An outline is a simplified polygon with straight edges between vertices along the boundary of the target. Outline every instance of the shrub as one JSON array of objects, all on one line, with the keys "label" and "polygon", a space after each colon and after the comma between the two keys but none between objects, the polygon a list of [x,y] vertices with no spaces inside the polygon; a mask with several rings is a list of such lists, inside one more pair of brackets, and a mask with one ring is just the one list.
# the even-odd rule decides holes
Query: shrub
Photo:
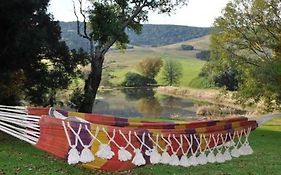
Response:
[{"label": "shrub", "polygon": [[125,77],[125,79],[122,83],[121,85],[125,87],[139,87],[153,85],[157,84],[157,82],[153,79],[148,78],[137,73],[128,72]]},{"label": "shrub", "polygon": [[75,110],[79,109],[82,104],[82,102],[84,99],[84,94],[82,89],[80,88],[76,88],[73,92],[70,97],[70,101],[69,106],[70,104],[71,108],[77,109]]},{"label": "shrub", "polygon": [[196,58],[201,59],[199,60],[209,61],[210,57],[210,51],[208,50],[204,50],[196,54]]},{"label": "shrub", "polygon": [[112,87],[113,85],[112,81],[111,83],[112,78],[116,78],[114,77],[116,76],[112,75],[112,70],[108,69],[109,70],[104,71],[102,75],[102,79],[101,80],[100,85],[107,87]]},{"label": "shrub", "polygon": [[221,87],[225,86],[227,90],[232,91],[236,91],[238,87],[238,83],[237,76],[238,72],[234,69],[229,69],[225,71],[221,71],[215,78],[214,76],[214,81],[216,84],[216,86]]},{"label": "shrub", "polygon": [[205,88],[214,88],[215,86],[214,82],[210,81],[207,77],[201,76],[199,76],[191,80],[191,82],[189,84],[190,87],[195,88],[200,88],[198,89],[202,88],[204,89]]},{"label": "shrub", "polygon": [[190,45],[181,44],[183,45],[181,45],[182,50],[194,50],[194,46]]},{"label": "shrub", "polygon": [[158,74],[160,70],[163,65],[163,62],[161,58],[156,57],[154,58],[146,58],[142,60],[142,61],[138,63],[137,68],[137,69],[142,75],[151,79],[154,79],[157,74]]}]

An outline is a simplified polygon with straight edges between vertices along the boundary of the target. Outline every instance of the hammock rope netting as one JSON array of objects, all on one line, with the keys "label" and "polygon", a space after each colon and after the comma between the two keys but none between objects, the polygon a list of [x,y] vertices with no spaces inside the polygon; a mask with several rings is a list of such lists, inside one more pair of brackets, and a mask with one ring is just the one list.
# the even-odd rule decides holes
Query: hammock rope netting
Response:
[{"label": "hammock rope netting", "polygon": [[52,108],[25,107],[7,106],[0,105],[0,131],[4,132],[31,144],[37,148],[52,154],[60,158],[64,159],[70,164],[76,164],[80,163],[87,168],[98,169],[109,171],[119,171],[128,170],[138,166],[149,164],[166,164],[185,167],[203,165],[209,163],[222,163],[235,157],[252,154],[253,151],[249,143],[249,135],[257,126],[257,122],[248,120],[246,117],[239,117],[225,118],[221,120],[185,121],[150,120],[131,118],[121,118],[105,115],[89,114],[74,112],[69,112]]}]

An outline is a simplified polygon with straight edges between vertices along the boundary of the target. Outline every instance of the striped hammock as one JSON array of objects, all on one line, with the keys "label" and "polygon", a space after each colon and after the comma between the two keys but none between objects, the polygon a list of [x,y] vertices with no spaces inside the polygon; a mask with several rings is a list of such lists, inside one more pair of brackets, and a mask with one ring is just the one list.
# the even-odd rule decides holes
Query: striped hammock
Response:
[{"label": "striped hammock", "polygon": [[250,146],[248,138],[250,134],[257,126],[256,121],[250,121],[244,117],[238,117],[226,118],[221,120],[185,121],[150,120],[129,118],[121,118],[105,115],[89,114],[74,112],[69,112],[52,108],[18,107],[6,106],[0,105],[0,131],[4,132],[31,144],[37,148],[52,154],[60,158],[64,159],[70,164],[76,164],[80,163],[87,168],[98,169],[109,171],[121,171],[148,164],[168,164],[174,166],[181,166],[185,167],[201,165],[209,163],[221,163],[230,160],[234,157],[252,154],[253,150]]}]

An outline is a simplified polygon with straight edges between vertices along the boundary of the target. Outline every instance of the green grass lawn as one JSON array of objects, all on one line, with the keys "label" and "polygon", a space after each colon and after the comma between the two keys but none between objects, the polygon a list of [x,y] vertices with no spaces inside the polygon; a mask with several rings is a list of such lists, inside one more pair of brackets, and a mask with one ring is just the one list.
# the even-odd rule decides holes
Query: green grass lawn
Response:
[{"label": "green grass lawn", "polygon": [[[117,78],[111,79],[112,83],[117,85],[122,83],[127,72],[137,72],[136,68],[138,63],[143,59],[149,57],[159,57],[163,59],[164,60],[168,59],[172,59],[177,61],[182,65],[183,75],[181,79],[180,78],[180,82],[179,86],[189,86],[190,82],[195,78],[197,77],[206,61],[202,61],[198,59],[183,55],[178,54],[175,50],[172,51],[168,53],[164,53],[159,51],[156,49],[152,50],[144,48],[141,49],[135,49],[124,52],[126,53],[117,52],[117,51],[113,52],[108,55],[108,59],[116,61],[116,63],[111,66],[111,67],[113,71],[113,75]],[[163,84],[162,78],[161,75],[161,70],[160,72],[156,78],[159,84]]]},{"label": "green grass lawn", "polygon": [[[137,72],[136,68],[138,63],[143,59],[150,57],[159,57],[163,59],[172,59],[178,61],[182,65],[183,71],[183,76],[180,80],[179,86],[190,86],[190,83],[192,80],[196,79],[201,70],[201,69],[206,62],[195,58],[196,53],[200,52],[200,50],[208,50],[209,44],[209,35],[202,37],[198,38],[184,42],[165,46],[159,47],[140,47],[136,46],[132,49],[122,50],[124,51],[116,50],[110,51],[105,57],[105,65],[110,62],[111,62],[109,67],[115,77],[110,81],[115,85],[120,85],[123,81],[126,73],[131,72]],[[190,51],[185,51],[181,49],[181,44],[190,44],[194,46],[196,50]],[[163,84],[160,70],[160,72],[156,78],[159,84]],[[191,86],[197,88],[206,88],[206,86],[201,86],[201,82],[194,85],[192,84]],[[91,66],[87,66],[84,70],[85,72],[89,72]]]},{"label": "green grass lawn", "polygon": [[[183,75],[181,79],[180,78],[180,82],[179,86],[189,86],[190,82],[197,77],[201,70],[201,69],[205,63],[206,62],[193,58],[189,58],[175,57],[173,58],[169,55],[168,55],[163,58],[165,59],[174,59],[179,62],[182,66],[182,73]],[[156,80],[161,84],[163,84],[161,76],[161,72],[160,72],[157,77]]]},{"label": "green grass lawn", "polygon": [[[271,121],[254,131],[250,138],[250,142],[254,150],[254,155],[242,156],[222,164],[209,164],[201,166],[191,167],[187,168],[164,165],[151,165],[137,168],[129,172],[117,173],[115,174],[134,174],[143,175],[147,174],[154,175],[165,175],[188,174],[211,175],[277,175],[281,175],[281,117]],[[9,175],[12,174],[18,174],[22,175],[37,174],[41,175],[48,174],[56,175],[63,174],[77,175],[98,174],[108,174],[98,171],[84,169],[77,165],[73,166],[67,165],[65,161],[55,159],[55,158],[36,149],[30,145],[13,138],[2,133],[0,133],[0,175],[5,174]]]}]

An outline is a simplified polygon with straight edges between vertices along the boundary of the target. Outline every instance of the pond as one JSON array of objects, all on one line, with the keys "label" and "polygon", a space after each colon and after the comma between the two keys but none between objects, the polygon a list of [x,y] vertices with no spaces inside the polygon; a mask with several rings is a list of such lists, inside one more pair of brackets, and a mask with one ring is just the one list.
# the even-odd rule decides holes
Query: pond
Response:
[{"label": "pond", "polygon": [[213,118],[222,117],[228,115],[244,115],[247,111],[239,109],[234,108],[227,106],[215,104],[189,99],[176,97],[168,95],[164,95],[156,93],[152,88],[126,88],[124,89],[104,91],[99,93],[96,100],[95,105],[93,105],[92,113],[104,114],[111,115],[118,117],[135,117],[164,118],[193,118],[198,116],[203,117]]},{"label": "pond", "polygon": [[[92,112],[95,113],[113,115],[119,117],[134,117],[169,118],[178,118],[176,117],[192,118],[197,116],[196,113],[200,107],[202,103],[190,99],[182,98],[166,95],[162,95],[157,93],[151,88],[126,88],[126,89],[106,91],[102,93],[99,93]],[[205,103],[202,105],[207,105]]]}]

